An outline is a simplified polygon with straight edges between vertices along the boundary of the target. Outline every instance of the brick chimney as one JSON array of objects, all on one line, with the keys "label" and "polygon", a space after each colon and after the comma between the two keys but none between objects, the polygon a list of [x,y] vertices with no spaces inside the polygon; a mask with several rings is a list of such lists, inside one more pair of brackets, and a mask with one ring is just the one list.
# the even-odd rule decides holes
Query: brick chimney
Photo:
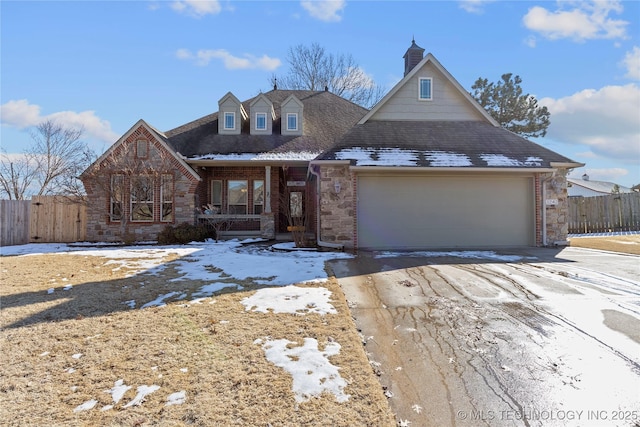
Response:
[{"label": "brick chimney", "polygon": [[405,76],[423,59],[423,55],[425,50],[417,45],[413,38],[412,44],[407,50],[404,56],[405,63],[405,67],[404,76]]}]

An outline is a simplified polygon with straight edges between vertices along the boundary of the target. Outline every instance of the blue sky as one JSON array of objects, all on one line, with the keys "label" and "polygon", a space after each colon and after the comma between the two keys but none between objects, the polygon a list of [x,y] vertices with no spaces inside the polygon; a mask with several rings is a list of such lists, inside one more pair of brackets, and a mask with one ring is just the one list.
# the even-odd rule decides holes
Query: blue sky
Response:
[{"label": "blue sky", "polygon": [[573,177],[588,173],[592,179],[612,181],[629,187],[640,182],[640,2],[634,1],[368,1],[173,1],[0,1],[1,27],[1,148],[7,153],[19,153],[31,143],[28,128],[49,117],[69,126],[84,126],[84,139],[100,154],[141,118],[161,130],[167,130],[216,111],[218,99],[231,90],[242,101],[270,88],[270,76],[286,73],[286,55],[292,45],[318,43],[331,53],[349,53],[372,80],[388,90],[402,78],[404,65],[402,57],[414,36],[417,44],[434,55],[467,91],[480,76],[496,82],[504,72],[522,76],[524,91],[533,95],[552,112],[548,136],[535,141],[587,166],[573,172]]}]

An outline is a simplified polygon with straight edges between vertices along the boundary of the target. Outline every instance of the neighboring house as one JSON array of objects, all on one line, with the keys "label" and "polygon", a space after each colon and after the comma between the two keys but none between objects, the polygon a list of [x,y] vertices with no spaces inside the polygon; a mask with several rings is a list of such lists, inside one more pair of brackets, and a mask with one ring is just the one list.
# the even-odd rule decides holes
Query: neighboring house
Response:
[{"label": "neighboring house", "polygon": [[635,191],[631,188],[625,187],[611,182],[601,181],[592,181],[587,174],[583,174],[581,179],[571,178],[567,178],[568,183],[567,188],[569,197],[587,197],[607,195],[615,193],[631,193]]},{"label": "neighboring house", "polygon": [[[156,131],[141,120],[83,175],[91,206],[87,236],[89,240],[117,240],[122,232],[121,217],[129,221],[136,239],[152,239],[164,225],[207,220],[218,215],[233,215],[235,233],[252,233],[271,238],[291,225],[291,214],[306,217],[306,232],[313,233],[318,245],[359,249],[408,249],[458,247],[494,247],[551,245],[565,242],[567,234],[566,172],[582,165],[501,128],[430,53],[423,57],[424,51],[413,42],[405,55],[405,76],[370,112],[328,92],[273,90],[241,103],[231,92],[219,100],[218,112],[164,133]],[[140,192],[128,183],[111,194],[128,193],[114,209],[113,196],[93,184],[89,178],[119,174],[106,166],[110,153],[125,146],[141,145],[146,157],[137,156],[153,169],[152,150],[165,153],[161,170],[153,179],[152,191]],[[137,214],[141,204],[153,213]],[[203,212],[202,205],[218,213]],[[174,184],[169,194],[168,181]]]}]

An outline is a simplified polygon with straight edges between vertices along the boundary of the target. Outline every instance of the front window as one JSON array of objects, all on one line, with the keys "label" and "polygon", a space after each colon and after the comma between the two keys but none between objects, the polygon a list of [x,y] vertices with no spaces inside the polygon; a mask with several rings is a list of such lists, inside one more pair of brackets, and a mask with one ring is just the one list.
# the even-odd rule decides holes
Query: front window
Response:
[{"label": "front window", "polygon": [[422,100],[432,100],[432,79],[430,78],[420,78],[419,81],[419,99]]},{"label": "front window", "polygon": [[143,175],[141,176],[135,176],[131,178],[130,200],[131,208],[131,220],[141,222],[152,222],[154,218],[153,206],[154,204],[154,194],[153,181],[152,177]]},{"label": "front window", "polygon": [[173,175],[169,174],[163,174],[162,177],[161,192],[160,197],[162,206],[161,207],[161,221],[170,222],[174,220],[173,213],[173,196],[174,190]]},{"label": "front window", "polygon": [[248,188],[248,182],[245,180],[230,180],[228,183],[228,210],[229,214],[240,214],[244,215],[247,214]]},{"label": "front window", "polygon": [[121,221],[123,212],[122,211],[123,204],[124,184],[124,176],[120,174],[116,174],[111,177],[110,205],[110,221]]},{"label": "front window", "polygon": [[255,126],[256,130],[266,130],[267,128],[266,117],[266,113],[256,113],[256,119]]},{"label": "front window", "polygon": [[253,196],[254,214],[258,215],[263,213],[264,199],[264,180],[253,180]]},{"label": "front window", "polygon": [[298,129],[298,117],[297,113],[288,113],[287,116],[287,130],[294,131]]},{"label": "front window", "polygon": [[235,113],[233,112],[225,112],[224,115],[224,129],[228,129],[230,130],[235,129]]}]

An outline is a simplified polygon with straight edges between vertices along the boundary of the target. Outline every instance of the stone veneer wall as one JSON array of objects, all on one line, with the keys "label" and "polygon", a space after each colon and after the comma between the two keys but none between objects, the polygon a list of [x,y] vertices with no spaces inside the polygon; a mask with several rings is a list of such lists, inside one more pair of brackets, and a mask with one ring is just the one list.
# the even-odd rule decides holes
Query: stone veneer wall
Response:
[{"label": "stone veneer wall", "polygon": [[[550,179],[545,182],[546,200],[542,200],[542,207],[546,214],[546,240],[547,246],[552,246],[558,244],[562,244],[567,241],[568,233],[568,210],[569,208],[566,176],[567,170],[561,169]],[[557,202],[557,204],[546,205],[547,200]]]},{"label": "stone veneer wall", "polygon": [[[349,165],[323,165],[320,170],[320,193],[319,197],[320,207],[320,241],[342,245],[346,248],[352,248],[356,247],[355,235],[356,219],[355,192],[356,178],[349,170]],[[336,192],[336,182],[340,187],[340,191]]]}]

